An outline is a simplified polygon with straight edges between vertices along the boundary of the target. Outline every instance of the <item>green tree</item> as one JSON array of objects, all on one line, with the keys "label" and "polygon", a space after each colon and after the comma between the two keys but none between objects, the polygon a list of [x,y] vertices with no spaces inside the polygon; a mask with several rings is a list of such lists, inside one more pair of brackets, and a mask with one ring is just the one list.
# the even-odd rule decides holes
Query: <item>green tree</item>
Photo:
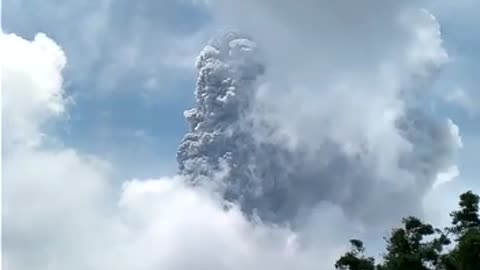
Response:
[{"label": "green tree", "polygon": [[355,239],[350,240],[351,246],[351,250],[341,257],[335,264],[335,268],[339,270],[374,270],[375,268],[374,263],[374,259],[371,257],[366,257],[364,254],[365,249],[362,241]]},{"label": "green tree", "polygon": [[[452,226],[443,230],[435,229],[432,225],[424,223],[416,217],[403,218],[401,227],[393,229],[387,241],[386,251],[381,264],[375,266],[373,257],[365,257],[363,243],[359,240],[351,240],[352,249],[344,255],[336,262],[335,267],[340,270],[437,270],[480,270],[480,218],[479,207],[480,197],[471,191],[460,194],[459,209],[450,214],[452,218]],[[449,251],[445,252],[445,247],[451,244],[448,234],[453,234],[454,242]]]},{"label": "green tree", "polygon": [[471,190],[460,195],[460,203],[459,201],[460,210],[452,212],[450,215],[452,218],[452,223],[454,226],[449,230],[459,236],[467,232],[471,229],[476,229],[480,228],[479,205],[479,195],[474,194]]},{"label": "green tree", "polygon": [[[432,225],[424,223],[416,217],[409,217],[402,220],[402,228],[394,229],[390,237],[387,241],[387,252],[384,256],[384,261],[383,265],[379,266],[379,269],[392,270],[418,270],[439,269],[441,262],[443,248],[450,243],[449,238],[439,230],[432,227]],[[429,242],[424,239],[427,237],[432,239]]]},{"label": "green tree", "polygon": [[448,270],[480,270],[480,228],[479,205],[479,196],[470,191],[469,191],[460,195],[459,210],[451,213],[452,219],[452,227],[447,230],[455,234],[456,238],[456,246],[451,252],[444,257],[443,262],[445,267],[444,268]]}]

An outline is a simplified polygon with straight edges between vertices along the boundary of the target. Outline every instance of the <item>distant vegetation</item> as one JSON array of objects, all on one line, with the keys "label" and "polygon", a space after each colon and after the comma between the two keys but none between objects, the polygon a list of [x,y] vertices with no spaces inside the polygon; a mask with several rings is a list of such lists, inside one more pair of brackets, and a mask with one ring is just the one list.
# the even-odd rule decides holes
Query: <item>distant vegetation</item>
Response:
[{"label": "distant vegetation", "polygon": [[459,209],[451,213],[451,227],[441,229],[435,228],[431,225],[424,223],[416,217],[410,217],[404,218],[400,227],[394,228],[386,239],[386,249],[381,263],[376,263],[373,257],[369,257],[364,254],[365,249],[362,241],[355,239],[350,240],[351,250],[339,258],[334,267],[339,270],[480,270],[480,228],[479,205],[479,196],[471,191],[469,191],[460,195]]}]

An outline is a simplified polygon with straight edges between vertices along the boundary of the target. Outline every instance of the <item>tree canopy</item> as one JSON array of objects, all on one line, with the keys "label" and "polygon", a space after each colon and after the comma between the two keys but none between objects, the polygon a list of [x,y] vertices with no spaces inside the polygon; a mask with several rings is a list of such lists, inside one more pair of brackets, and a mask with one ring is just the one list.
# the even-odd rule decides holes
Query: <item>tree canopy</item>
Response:
[{"label": "tree canopy", "polygon": [[365,248],[361,240],[353,239],[350,242],[352,246],[350,250],[340,257],[334,267],[339,270],[480,270],[480,231],[479,196],[469,190],[459,196],[459,209],[449,214],[452,218],[451,226],[443,229],[436,228],[415,217],[408,217],[403,219],[400,227],[394,228],[386,239],[386,250],[380,263],[376,264],[373,257],[368,257],[364,254]]}]

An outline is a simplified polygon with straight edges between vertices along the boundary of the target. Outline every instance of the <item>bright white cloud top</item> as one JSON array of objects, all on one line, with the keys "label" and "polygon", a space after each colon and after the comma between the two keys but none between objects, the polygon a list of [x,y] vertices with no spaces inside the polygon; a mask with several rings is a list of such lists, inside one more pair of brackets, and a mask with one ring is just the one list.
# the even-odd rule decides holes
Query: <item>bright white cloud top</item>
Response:
[{"label": "bright white cloud top", "polygon": [[32,42],[20,38],[14,34],[2,34],[0,46],[2,53],[2,69],[4,93],[3,110],[5,115],[3,135],[7,145],[14,143],[37,143],[41,132],[40,127],[46,123],[51,117],[64,113],[65,103],[63,89],[63,79],[61,73],[66,63],[65,55],[59,46],[44,34],[37,34]]},{"label": "bright white cloud top", "polygon": [[407,214],[430,216],[435,209],[423,202],[425,198],[437,198],[436,189],[459,175],[454,156],[463,143],[457,125],[428,108],[432,83],[449,58],[443,46],[439,23],[431,13],[418,7],[416,1],[393,1],[371,0],[358,4],[351,1],[258,1],[212,1],[209,6],[218,24],[235,26],[242,32],[228,32],[213,39],[200,54],[196,65],[199,72],[195,108],[184,113],[191,127],[181,143],[177,155],[179,175],[120,181],[111,177],[116,168],[107,161],[63,145],[55,135],[47,133],[49,124],[60,119],[67,120],[70,98],[64,90],[63,71],[68,62],[61,46],[44,34],[37,34],[32,41],[13,34],[1,34],[3,109],[3,266],[7,269],[135,270],[240,269],[330,269],[350,237],[380,239],[387,228]]}]

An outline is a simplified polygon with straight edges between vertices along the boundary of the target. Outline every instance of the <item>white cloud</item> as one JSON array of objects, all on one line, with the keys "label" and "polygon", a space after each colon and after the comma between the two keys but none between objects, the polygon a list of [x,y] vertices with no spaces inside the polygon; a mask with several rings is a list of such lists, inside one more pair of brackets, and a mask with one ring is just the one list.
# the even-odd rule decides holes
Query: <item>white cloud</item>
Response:
[{"label": "white cloud", "polygon": [[13,143],[25,143],[36,144],[40,139],[40,128],[52,117],[62,114],[65,109],[65,100],[62,86],[63,80],[61,73],[66,63],[65,55],[60,47],[43,34],[37,34],[33,41],[27,41],[13,34],[0,34],[0,49],[2,53],[1,62],[2,66],[3,110],[4,117],[3,126],[3,135],[6,146]]},{"label": "white cloud", "polygon": [[11,269],[61,269],[66,267],[72,269],[81,269],[86,262],[82,262],[83,258],[96,256],[90,246],[94,247],[99,245],[102,240],[98,237],[91,237],[89,234],[98,230],[106,230],[102,227],[103,220],[108,214],[105,201],[109,196],[108,170],[102,162],[81,155],[70,149],[60,150],[43,150],[20,149],[3,157],[3,243],[3,253],[4,267]]},{"label": "white cloud", "polygon": [[323,258],[330,263],[338,251],[321,250],[317,248],[308,248],[296,246],[296,234],[287,229],[271,227],[265,225],[252,223],[246,220],[242,213],[235,207],[228,211],[224,211],[221,204],[209,194],[185,186],[181,183],[171,179],[166,178],[139,182],[135,181],[125,184],[121,204],[126,210],[128,218],[126,222],[134,222],[137,229],[134,234],[136,240],[131,244],[134,251],[136,246],[143,251],[151,249],[155,251],[144,254],[148,256],[141,262],[146,264],[144,269],[154,269],[158,267],[172,269],[189,269],[193,267],[200,269],[263,269],[267,268],[286,269],[315,269],[323,262],[317,262],[314,255],[323,254],[332,256]]},{"label": "white cloud", "polygon": [[433,187],[435,188],[438,187],[438,186],[446,183],[452,181],[459,176],[459,170],[457,166],[453,166],[449,168],[444,172],[442,172],[437,175],[436,182],[435,182]]},{"label": "white cloud", "polygon": [[[3,247],[5,267],[12,269],[29,269],[36,267],[47,269],[47,263],[54,263],[58,256],[66,255],[65,243],[84,234],[85,230],[94,228],[96,222],[100,220],[97,215],[102,206],[101,201],[105,199],[108,182],[108,164],[93,157],[84,156],[71,149],[47,149],[44,130],[49,121],[65,116],[67,100],[64,95],[62,71],[66,63],[66,58],[61,48],[44,34],[38,34],[31,42],[13,34],[1,33],[3,110],[3,158]],[[78,245],[84,245],[80,239]]]},{"label": "white cloud", "polygon": [[472,117],[476,116],[478,108],[478,103],[477,105],[474,98],[470,96],[470,94],[461,88],[458,87],[456,88],[450,92],[443,96],[444,100],[459,107],[467,112],[470,117]]},{"label": "white cloud", "polygon": [[447,119],[447,125],[449,130],[451,134],[451,137],[453,141],[457,148],[463,148],[463,143],[462,139],[460,135],[460,130],[458,126],[450,119]]}]

